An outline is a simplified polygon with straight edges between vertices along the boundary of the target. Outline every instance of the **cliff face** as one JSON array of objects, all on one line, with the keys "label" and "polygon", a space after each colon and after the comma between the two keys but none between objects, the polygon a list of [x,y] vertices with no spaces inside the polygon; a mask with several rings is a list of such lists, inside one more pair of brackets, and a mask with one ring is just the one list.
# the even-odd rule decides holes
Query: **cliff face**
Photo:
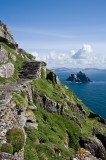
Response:
[{"label": "cliff face", "polygon": [[53,160],[69,160],[74,158],[83,160],[88,158],[92,160],[95,160],[100,158],[104,160],[106,159],[106,122],[103,118],[96,114],[91,112],[73,92],[63,85],[55,74],[46,68],[46,63],[34,60],[34,57],[27,53],[23,50],[18,48],[11,34],[6,26],[2,23],[0,23],[0,79],[0,159],[3,160],[44,160],[48,159]]}]

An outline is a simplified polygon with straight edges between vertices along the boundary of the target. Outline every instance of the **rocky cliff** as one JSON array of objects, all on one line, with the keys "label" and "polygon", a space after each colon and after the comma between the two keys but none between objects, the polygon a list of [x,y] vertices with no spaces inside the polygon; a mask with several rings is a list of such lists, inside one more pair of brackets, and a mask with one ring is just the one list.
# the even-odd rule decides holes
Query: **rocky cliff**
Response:
[{"label": "rocky cliff", "polygon": [[87,160],[87,159],[91,160],[106,159],[106,121],[100,116],[90,111],[76,95],[64,85],[60,81],[58,77],[52,72],[46,68],[46,63],[34,60],[34,57],[22,49],[19,49],[14,40],[12,35],[6,26],[0,21],[0,160],[48,160],[46,159],[53,160]]},{"label": "rocky cliff", "polygon": [[85,74],[80,71],[79,73],[75,74],[71,74],[71,76],[69,76],[66,80],[66,81],[75,82],[80,82],[84,83],[91,82],[90,78],[88,78]]}]

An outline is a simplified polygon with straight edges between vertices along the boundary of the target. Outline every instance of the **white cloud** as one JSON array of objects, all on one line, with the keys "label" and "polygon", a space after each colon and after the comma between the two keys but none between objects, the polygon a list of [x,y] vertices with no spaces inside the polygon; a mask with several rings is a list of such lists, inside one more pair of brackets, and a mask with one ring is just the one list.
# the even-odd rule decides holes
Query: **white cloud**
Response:
[{"label": "white cloud", "polygon": [[31,53],[33,54],[31,55],[35,56],[35,59],[39,61],[41,60],[41,59],[38,53],[36,51]]},{"label": "white cloud", "polygon": [[33,52],[33,55],[35,55],[37,60],[39,60],[46,61],[48,68],[59,67],[78,68],[76,67],[84,68],[89,67],[106,68],[106,56],[96,56],[93,51],[93,47],[92,46],[88,44],[84,44],[81,49],[77,50],[79,51],[72,50],[66,53],[62,53],[55,51],[54,50],[47,54],[38,54],[37,52]]},{"label": "white cloud", "polygon": [[72,57],[72,58],[79,59],[85,59],[89,57],[90,56],[91,56],[92,51],[93,53],[93,49],[91,45],[85,44],[84,44],[82,48],[77,51]]}]

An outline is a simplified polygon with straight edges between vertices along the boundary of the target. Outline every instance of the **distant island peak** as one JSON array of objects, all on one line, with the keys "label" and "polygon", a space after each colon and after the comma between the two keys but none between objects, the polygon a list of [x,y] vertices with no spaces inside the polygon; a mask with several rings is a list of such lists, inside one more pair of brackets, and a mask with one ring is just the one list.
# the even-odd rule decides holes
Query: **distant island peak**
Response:
[{"label": "distant island peak", "polygon": [[91,82],[90,78],[87,77],[86,74],[80,71],[81,72],[79,72],[76,74],[71,74],[71,76],[69,76],[66,80],[66,81],[77,82],[83,82],[81,83]]}]

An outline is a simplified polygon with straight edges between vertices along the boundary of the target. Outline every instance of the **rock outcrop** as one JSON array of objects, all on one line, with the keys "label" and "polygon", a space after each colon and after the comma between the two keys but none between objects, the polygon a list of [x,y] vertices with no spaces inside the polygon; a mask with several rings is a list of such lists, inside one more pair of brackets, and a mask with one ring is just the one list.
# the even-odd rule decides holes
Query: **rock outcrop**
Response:
[{"label": "rock outcrop", "polygon": [[106,120],[104,118],[97,114],[92,112],[90,112],[89,117],[90,118],[97,118],[99,122],[104,123],[102,124],[106,124]]},{"label": "rock outcrop", "polygon": [[24,62],[23,66],[20,71],[19,73],[20,73],[19,77],[25,79],[23,78],[28,79],[40,79],[42,75],[42,69],[45,73],[43,74],[46,74],[46,70],[44,69],[44,65],[42,68],[42,63],[37,61],[28,61]]},{"label": "rock outcrop", "polygon": [[12,34],[9,30],[5,24],[4,26],[4,24],[1,20],[0,23],[0,41],[3,42],[4,42],[10,46],[11,48],[16,49],[18,46],[15,41]]},{"label": "rock outcrop", "polygon": [[49,74],[48,72],[47,79],[48,80],[52,81],[52,83],[56,84],[60,84],[60,81],[58,77],[55,73],[51,72]]},{"label": "rock outcrop", "polygon": [[82,82],[83,83],[87,82],[91,82],[91,81],[85,74],[80,71],[79,73],[75,74],[71,74],[71,76],[69,76],[66,80],[66,81],[75,82]]},{"label": "rock outcrop", "polygon": [[94,137],[90,138],[86,138],[85,140],[83,137],[80,141],[80,145],[90,152],[90,153],[98,158],[102,158],[100,159],[105,160],[106,158],[106,152],[105,148],[100,140],[95,137],[93,138]]},{"label": "rock outcrop", "polygon": [[14,72],[14,65],[12,63],[8,63],[6,64],[0,65],[0,77],[3,77],[8,78],[13,76]]},{"label": "rock outcrop", "polygon": [[75,117],[75,116],[68,114],[66,114],[65,117],[70,120],[71,120],[76,123],[82,128],[82,125],[78,119],[78,118]]},{"label": "rock outcrop", "polygon": [[63,113],[65,108],[66,108],[66,106],[55,101],[46,96],[47,95],[42,94],[38,94],[37,96],[36,94],[36,99],[39,104],[40,104],[41,108],[43,108],[47,111],[51,113],[58,113],[62,114]]},{"label": "rock outcrop", "polygon": [[13,55],[10,53],[8,53],[6,49],[1,45],[0,46],[0,77],[3,77],[8,78],[13,76],[15,68],[14,69],[14,64],[10,62],[8,62],[9,60],[9,54],[10,56],[13,60],[17,60],[16,59],[15,55]]},{"label": "rock outcrop", "polygon": [[81,104],[77,103],[77,104],[72,102],[71,106],[71,110],[76,113],[85,120],[86,120],[86,112],[83,108]]},{"label": "rock outcrop", "polygon": [[0,47],[0,64],[5,63],[8,61],[8,53],[1,44]]}]

